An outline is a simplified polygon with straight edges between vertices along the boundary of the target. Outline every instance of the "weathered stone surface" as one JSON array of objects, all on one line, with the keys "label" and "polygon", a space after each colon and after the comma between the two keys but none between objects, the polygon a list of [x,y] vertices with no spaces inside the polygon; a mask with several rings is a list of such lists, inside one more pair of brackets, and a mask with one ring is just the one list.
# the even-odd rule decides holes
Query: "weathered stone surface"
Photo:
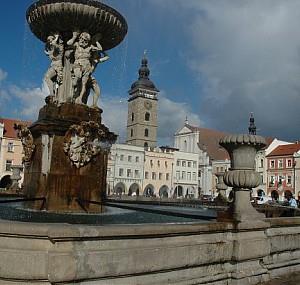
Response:
[{"label": "weathered stone surface", "polygon": [[[98,138],[104,142],[113,143],[116,137],[106,127],[101,124],[101,110],[71,103],[67,103],[60,106],[53,104],[48,104],[41,109],[38,121],[33,124],[30,128],[36,148],[30,166],[26,168],[24,180],[24,191],[28,198],[45,198],[45,203],[43,204],[39,201],[33,204],[33,208],[38,209],[42,208],[51,211],[81,211],[85,210],[95,212],[102,212],[104,208],[100,205],[91,205],[85,201],[94,201],[101,202],[105,194],[106,172],[108,149],[102,149],[97,146],[97,153],[91,157],[89,161],[80,167],[76,167],[68,155],[64,152],[65,134],[72,125],[82,124],[82,122],[94,122],[101,130],[104,137]],[[86,142],[91,144],[95,142]]]},{"label": "weathered stone surface", "polygon": [[[5,279],[14,279],[14,284],[57,284],[55,283],[88,285],[95,284],[126,285],[139,284],[148,285],[159,284],[163,285],[172,284],[208,284],[221,285],[234,284],[239,285],[256,284],[298,269],[300,265],[300,218],[294,220],[293,225],[284,227],[281,231],[277,226],[266,230],[246,228],[239,232],[229,223],[218,223],[183,225],[167,225],[163,227],[159,225],[111,226],[104,227],[80,225],[44,224],[21,223],[0,221],[0,254],[5,257],[0,262],[0,282]],[[287,235],[288,243],[280,248],[272,246],[275,237]],[[283,224],[288,219],[280,219]]]}]

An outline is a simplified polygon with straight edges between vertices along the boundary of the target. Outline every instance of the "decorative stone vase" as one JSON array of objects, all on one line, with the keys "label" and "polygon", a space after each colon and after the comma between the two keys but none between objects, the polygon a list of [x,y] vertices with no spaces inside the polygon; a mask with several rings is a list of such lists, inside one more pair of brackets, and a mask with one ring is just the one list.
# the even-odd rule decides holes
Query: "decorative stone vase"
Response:
[{"label": "decorative stone vase", "polygon": [[228,201],[226,195],[226,191],[228,187],[227,186],[224,182],[224,172],[219,172],[215,174],[218,180],[218,182],[216,186],[217,192],[218,190],[218,195],[216,199],[217,201],[215,202],[220,203],[224,204]]},{"label": "decorative stone vase", "polygon": [[219,144],[226,149],[230,156],[231,162],[231,168],[224,174],[224,181],[226,185],[233,188],[234,196],[234,200],[231,205],[229,212],[230,215],[233,220],[239,222],[252,220],[257,218],[262,219],[263,215],[259,214],[252,206],[250,200],[250,190],[255,187],[259,186],[260,182],[260,175],[255,170],[255,157],[257,152],[267,145],[264,138],[260,136],[244,134],[246,135],[229,135],[220,140]]}]

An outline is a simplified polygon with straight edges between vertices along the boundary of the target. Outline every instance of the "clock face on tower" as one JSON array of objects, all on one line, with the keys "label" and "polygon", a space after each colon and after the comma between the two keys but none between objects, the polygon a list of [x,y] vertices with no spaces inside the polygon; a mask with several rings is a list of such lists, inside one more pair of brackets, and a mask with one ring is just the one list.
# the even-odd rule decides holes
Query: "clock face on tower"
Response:
[{"label": "clock face on tower", "polygon": [[152,108],[152,103],[149,101],[145,101],[144,104],[145,108],[149,110],[150,109]]}]

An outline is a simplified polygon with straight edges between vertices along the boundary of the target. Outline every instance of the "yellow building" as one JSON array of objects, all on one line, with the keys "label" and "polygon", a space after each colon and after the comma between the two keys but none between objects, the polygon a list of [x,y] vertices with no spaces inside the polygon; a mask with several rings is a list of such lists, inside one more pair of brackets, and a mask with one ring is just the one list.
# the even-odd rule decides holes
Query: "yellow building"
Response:
[{"label": "yellow building", "polygon": [[144,174],[143,187],[143,196],[169,197],[171,196],[173,170],[174,166],[174,155],[173,151],[167,148],[149,148],[145,150]]}]

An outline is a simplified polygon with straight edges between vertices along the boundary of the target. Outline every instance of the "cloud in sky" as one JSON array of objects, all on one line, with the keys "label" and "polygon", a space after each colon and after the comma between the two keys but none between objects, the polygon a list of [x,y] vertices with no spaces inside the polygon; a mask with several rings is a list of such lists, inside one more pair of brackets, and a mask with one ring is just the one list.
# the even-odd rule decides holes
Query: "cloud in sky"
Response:
[{"label": "cloud in sky", "polygon": [[299,137],[300,114],[299,110],[300,88],[300,34],[298,28],[300,24],[300,1],[261,0],[241,1],[191,0],[187,1],[175,0],[153,1],[163,9],[173,9],[172,18],[179,10],[185,17],[189,16],[189,21],[184,22],[185,30],[189,37],[189,42],[185,43],[187,47],[187,63],[199,81],[199,87],[198,94],[201,94],[199,114],[209,127],[235,132],[247,132],[249,113],[254,112],[257,124],[262,134],[292,139]]}]

